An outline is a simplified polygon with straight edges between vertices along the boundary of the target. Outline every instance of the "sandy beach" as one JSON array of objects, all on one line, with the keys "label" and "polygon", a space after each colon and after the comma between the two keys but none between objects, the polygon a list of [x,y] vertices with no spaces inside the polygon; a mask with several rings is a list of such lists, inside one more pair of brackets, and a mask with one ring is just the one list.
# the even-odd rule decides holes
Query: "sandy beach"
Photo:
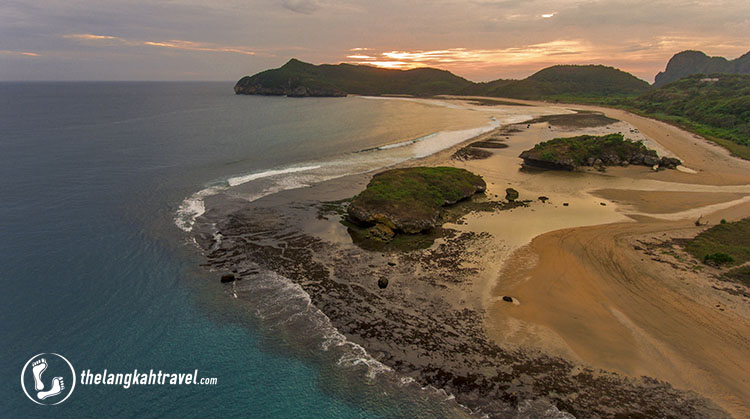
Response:
[{"label": "sandy beach", "polygon": [[[706,228],[693,224],[698,217],[711,225],[723,218],[732,221],[749,216],[750,162],[730,157],[726,150],[669,125],[618,110],[574,106],[578,109],[595,110],[627,123],[676,156],[697,173],[677,171],[652,172],[646,168],[609,168],[605,177],[594,173],[582,175],[550,174],[529,177],[497,170],[508,163],[501,155],[465,165],[501,189],[508,183],[522,191],[522,197],[533,199],[537,195],[548,195],[555,209],[532,212],[469,216],[460,229],[468,231],[486,231],[506,243],[521,244],[504,263],[488,301],[487,329],[498,342],[538,348],[595,366],[633,376],[645,375],[665,380],[676,386],[708,396],[738,418],[750,415],[747,403],[750,398],[750,365],[743,355],[750,349],[750,310],[747,297],[728,293],[706,274],[701,274],[649,257],[635,243],[649,236],[692,237]],[[532,130],[513,137],[512,143],[524,142],[526,135],[541,137]],[[499,300],[504,295],[514,296],[521,304],[508,304]],[[567,180],[557,183],[546,178],[551,175]],[[569,202],[569,207],[556,207],[563,198]],[[619,214],[627,219],[611,223]],[[575,135],[555,132],[555,136]]]},{"label": "sandy beach", "polygon": [[[210,203],[197,237],[215,270],[233,270],[245,280],[265,268],[281,274],[307,291],[313,303],[345,337],[363,348],[378,362],[421,384],[443,389],[474,411],[496,416],[528,416],[531,403],[542,402],[583,418],[621,414],[694,417],[749,416],[750,370],[746,357],[750,346],[750,311],[747,294],[718,280],[712,269],[698,270],[671,240],[692,237],[708,227],[694,225],[698,217],[709,225],[750,216],[750,162],[734,159],[725,150],[667,124],[611,109],[526,102],[543,115],[582,109],[601,112],[620,122],[598,127],[562,127],[541,123],[506,126],[430,156],[408,161],[400,165],[452,165],[480,174],[487,183],[487,199],[502,200],[508,187],[516,188],[528,206],[501,211],[476,211],[445,227],[449,231],[426,250],[402,253],[365,251],[353,245],[336,211],[321,211],[321,203],[347,199],[363,189],[372,173],[336,179],[302,190],[284,191],[251,204],[218,196]],[[570,172],[520,170],[519,154],[536,143],[558,137],[619,132],[683,161],[681,170],[655,171],[645,166],[613,167],[602,173],[591,170]],[[470,142],[493,137],[508,145],[483,160],[456,160],[451,155]],[[253,299],[250,281],[243,281],[233,293]],[[385,275],[391,280],[387,290],[378,290],[373,282]],[[530,108],[500,105],[519,115]],[[449,103],[462,107],[464,102],[451,98]],[[512,304],[501,300],[504,295],[514,298]]]}]

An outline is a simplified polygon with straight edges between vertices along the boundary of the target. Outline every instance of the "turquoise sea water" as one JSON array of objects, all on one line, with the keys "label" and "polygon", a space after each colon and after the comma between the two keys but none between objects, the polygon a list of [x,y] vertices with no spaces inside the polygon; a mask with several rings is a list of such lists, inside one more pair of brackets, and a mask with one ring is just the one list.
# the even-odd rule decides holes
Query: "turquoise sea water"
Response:
[{"label": "turquoise sea water", "polygon": [[[149,417],[209,415],[223,417],[380,417],[453,415],[454,409],[418,392],[384,390],[358,370],[347,371],[316,348],[305,348],[304,339],[289,339],[264,326],[253,312],[229,299],[214,275],[200,268],[201,257],[175,222],[176,214],[196,215],[195,193],[246,176],[355,155],[357,151],[429,134],[445,123],[445,110],[428,109],[417,102],[358,99],[302,99],[233,96],[230,83],[0,83],[0,318],[0,368],[0,417]],[[121,372],[152,369],[173,372],[199,371],[199,377],[217,377],[216,386],[77,386],[70,398],[59,406],[36,406],[22,392],[19,379],[22,367],[31,356],[44,351],[64,354],[75,368]]]}]

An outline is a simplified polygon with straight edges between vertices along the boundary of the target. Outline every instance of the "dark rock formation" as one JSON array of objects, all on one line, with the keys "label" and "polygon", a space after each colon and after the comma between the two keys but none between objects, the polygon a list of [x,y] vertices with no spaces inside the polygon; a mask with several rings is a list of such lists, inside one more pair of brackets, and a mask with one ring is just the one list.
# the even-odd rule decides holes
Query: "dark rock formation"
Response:
[{"label": "dark rock formation", "polygon": [[484,141],[478,141],[471,144],[472,147],[480,148],[493,149],[497,149],[508,148],[508,145],[502,142],[495,140],[486,140]]},{"label": "dark rock formation", "polygon": [[658,156],[652,155],[647,155],[642,157],[642,164],[646,165],[647,166],[654,166],[659,164],[659,161]]},{"label": "dark rock formation", "polygon": [[228,274],[223,274],[220,279],[220,282],[223,283],[230,283],[235,281],[236,279],[235,275],[230,273],[226,273]]},{"label": "dark rock formation", "polygon": [[488,158],[492,156],[492,152],[471,146],[467,146],[460,149],[453,154],[452,158],[456,160],[466,161],[471,160],[482,160]]},{"label": "dark rock formation", "polygon": [[673,56],[669,61],[664,72],[660,72],[656,75],[654,85],[659,87],[670,82],[675,81],[694,74],[712,74],[716,73],[733,74],[750,74],[750,52],[734,60],[728,60],[723,57],[710,57],[700,51],[695,51],[688,50],[679,53]]},{"label": "dark rock formation", "polygon": [[378,280],[377,284],[380,289],[384,289],[388,287],[389,282],[388,278],[382,277]]},{"label": "dark rock formation", "polygon": [[659,167],[662,167],[670,169],[674,169],[678,166],[682,164],[682,163],[679,159],[675,158],[667,157],[662,157],[659,162]]},{"label": "dark rock formation", "polygon": [[511,302],[511,303],[513,302],[513,298],[509,296],[504,296],[502,297],[503,301],[507,302]]},{"label": "dark rock formation", "polygon": [[514,201],[518,199],[519,195],[518,191],[512,188],[507,188],[506,190],[506,194],[505,199],[509,201]]}]

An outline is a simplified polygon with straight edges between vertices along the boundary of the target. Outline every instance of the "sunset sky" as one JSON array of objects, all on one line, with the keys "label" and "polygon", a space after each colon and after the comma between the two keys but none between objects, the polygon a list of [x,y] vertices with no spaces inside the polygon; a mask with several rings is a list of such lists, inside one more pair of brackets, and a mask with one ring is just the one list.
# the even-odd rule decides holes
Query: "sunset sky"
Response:
[{"label": "sunset sky", "polygon": [[524,77],[552,64],[603,64],[618,67],[651,82],[673,54],[686,49],[700,49],[708,54],[735,58],[750,50],[750,1],[668,1],[490,0],[394,0],[378,1],[340,0],[218,0],[210,1],[188,0],[152,1],[134,0],[3,0],[0,4],[0,80],[235,80],[244,75],[279,66],[292,57],[314,63],[363,63],[394,68],[429,66],[443,68],[474,81]]}]

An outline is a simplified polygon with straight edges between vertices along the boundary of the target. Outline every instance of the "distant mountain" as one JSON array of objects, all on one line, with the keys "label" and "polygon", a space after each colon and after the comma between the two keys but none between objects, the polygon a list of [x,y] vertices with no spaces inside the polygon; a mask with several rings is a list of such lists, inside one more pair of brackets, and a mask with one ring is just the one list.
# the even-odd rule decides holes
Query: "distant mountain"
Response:
[{"label": "distant mountain", "polygon": [[750,52],[734,60],[728,60],[723,57],[710,57],[700,51],[687,50],[679,53],[673,56],[669,61],[665,70],[657,74],[654,85],[658,87],[666,84],[694,74],[711,74],[715,73],[736,74],[750,74]]},{"label": "distant mountain", "polygon": [[348,94],[373,95],[401,94],[405,95],[426,96],[441,94],[458,94],[475,83],[443,70],[428,68],[421,68],[406,70],[383,69],[370,66],[345,64],[331,65],[315,65],[303,62],[296,59],[292,59],[283,66],[240,79],[235,86],[235,93],[240,94],[280,95],[295,96],[344,96]]},{"label": "distant mountain", "polygon": [[664,115],[681,124],[687,125],[695,131],[703,135],[719,137],[741,145],[750,146],[750,75],[740,74],[713,74],[709,75],[695,74],[665,85],[632,100],[631,105],[648,114],[655,115]]},{"label": "distant mountain", "polygon": [[651,86],[646,82],[628,73],[615,68],[601,65],[556,65],[542,70],[523,80],[507,81],[494,86],[490,83],[483,95],[524,99],[546,99],[576,97],[576,98],[591,97],[628,96],[644,93]]},{"label": "distant mountain", "polygon": [[300,96],[343,96],[347,94],[376,95],[398,94],[420,96],[449,95],[470,95],[504,97],[527,99],[544,99],[570,97],[632,96],[645,92],[649,87],[648,83],[630,74],[611,67],[596,65],[577,66],[563,65],[546,68],[523,80],[497,80],[485,83],[474,83],[447,71],[430,68],[420,68],[408,70],[383,69],[370,66],[345,64],[331,65],[315,65],[292,59],[281,67],[241,78],[234,87],[236,94],[248,94]]}]

